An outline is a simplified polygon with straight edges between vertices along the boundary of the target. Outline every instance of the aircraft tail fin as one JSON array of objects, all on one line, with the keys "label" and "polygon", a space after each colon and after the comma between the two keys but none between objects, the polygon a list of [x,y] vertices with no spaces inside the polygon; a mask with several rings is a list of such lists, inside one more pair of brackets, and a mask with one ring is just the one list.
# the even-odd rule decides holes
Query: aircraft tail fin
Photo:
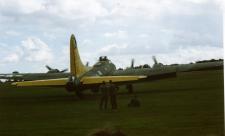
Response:
[{"label": "aircraft tail fin", "polygon": [[70,41],[70,69],[71,73],[73,76],[77,76],[77,77],[87,71],[86,67],[83,64],[80,58],[79,52],[77,46],[76,40],[74,35],[72,33]]}]

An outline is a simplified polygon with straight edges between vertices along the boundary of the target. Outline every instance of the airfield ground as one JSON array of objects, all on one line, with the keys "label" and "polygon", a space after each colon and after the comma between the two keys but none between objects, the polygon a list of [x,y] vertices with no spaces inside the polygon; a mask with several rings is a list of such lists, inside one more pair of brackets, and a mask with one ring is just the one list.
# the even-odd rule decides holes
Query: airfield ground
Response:
[{"label": "airfield ground", "polygon": [[[88,95],[85,100],[80,100],[73,94],[69,94],[62,89],[44,88],[14,88],[4,85],[0,85],[0,136],[75,136],[86,136],[95,129],[102,128],[119,128],[129,136],[174,136],[178,135],[183,136],[220,136],[224,135],[224,99],[223,70],[208,71],[184,73],[180,73],[176,79],[170,79],[135,85],[134,89],[138,92],[138,96],[141,102],[141,108],[128,108],[127,105],[132,96],[127,94],[119,94],[118,99],[119,107],[118,111],[99,111],[98,106],[98,95]],[[124,92],[124,88],[120,88]]]}]

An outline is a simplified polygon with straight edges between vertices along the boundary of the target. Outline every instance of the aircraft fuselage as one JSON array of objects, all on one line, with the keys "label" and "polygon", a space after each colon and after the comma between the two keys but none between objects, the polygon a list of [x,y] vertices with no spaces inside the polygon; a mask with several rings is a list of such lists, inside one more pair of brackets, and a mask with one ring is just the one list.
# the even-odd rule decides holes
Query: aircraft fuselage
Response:
[{"label": "aircraft fuselage", "polygon": [[115,65],[109,60],[103,60],[105,61],[100,61],[95,64],[92,68],[93,69],[91,69],[87,72],[80,77],[89,76],[106,76],[113,75],[113,74],[116,69]]}]

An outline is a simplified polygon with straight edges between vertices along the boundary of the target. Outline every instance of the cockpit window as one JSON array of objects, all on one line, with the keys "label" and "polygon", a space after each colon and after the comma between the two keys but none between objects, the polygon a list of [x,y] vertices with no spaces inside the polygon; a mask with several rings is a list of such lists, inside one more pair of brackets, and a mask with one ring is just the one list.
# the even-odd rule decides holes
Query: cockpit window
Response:
[{"label": "cockpit window", "polygon": [[101,71],[97,71],[98,75],[100,75],[101,77],[102,73]]}]

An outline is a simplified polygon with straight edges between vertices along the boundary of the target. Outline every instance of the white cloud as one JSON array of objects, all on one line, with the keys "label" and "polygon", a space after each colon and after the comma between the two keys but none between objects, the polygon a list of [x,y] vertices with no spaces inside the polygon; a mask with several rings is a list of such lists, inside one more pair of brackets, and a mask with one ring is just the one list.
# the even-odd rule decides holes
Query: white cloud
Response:
[{"label": "white cloud", "polygon": [[136,1],[124,0],[117,0],[110,2],[103,0],[62,0],[64,1],[58,0],[47,0],[49,1],[41,0],[30,0],[26,2],[22,0],[0,0],[0,12],[4,14],[11,15],[18,15],[20,14],[25,15],[30,14],[34,14],[38,13],[39,17],[43,17],[45,18],[49,16],[53,17],[71,20],[77,19],[77,20],[81,19],[85,21],[90,20],[94,21],[97,19],[104,19],[101,21],[105,22],[105,19],[110,17],[117,20],[122,20],[127,19],[125,17],[131,17],[137,19],[141,18],[150,19],[154,19],[154,20],[167,14],[192,15],[205,14],[205,9],[200,6],[206,4],[217,4],[219,0],[184,0],[180,1],[174,0],[140,0]]},{"label": "white cloud", "polygon": [[10,12],[16,11],[13,13],[19,14],[17,13],[25,14],[29,14],[34,12],[39,11],[43,9],[43,0],[30,0],[25,2],[22,0],[0,0],[0,7],[1,11],[6,11],[13,10]]},{"label": "white cloud", "polygon": [[12,63],[20,61],[19,60],[19,55],[15,53],[11,53],[7,55],[7,56],[3,58],[2,62],[5,63],[3,62],[8,63]]},{"label": "white cloud", "polygon": [[45,32],[42,34],[47,38],[51,40],[55,40],[56,38],[56,36],[54,34]]},{"label": "white cloud", "polygon": [[104,37],[111,38],[118,38],[123,39],[128,37],[128,36],[127,32],[122,30],[119,30],[115,32],[108,32],[104,33]]},{"label": "white cloud", "polygon": [[5,32],[6,35],[11,36],[19,36],[20,34],[21,33],[11,30],[9,30]]},{"label": "white cloud", "polygon": [[182,47],[169,54],[159,54],[158,57],[160,61],[166,64],[176,63],[180,64],[181,63],[186,63],[198,61],[200,60],[215,59],[223,58],[223,51],[222,47],[215,47],[207,46],[203,47],[201,46],[197,46],[195,47]]},{"label": "white cloud", "polygon": [[127,17],[134,17],[137,19],[142,18],[154,20],[166,14],[186,15],[195,15],[204,14],[205,9],[201,9],[201,4],[209,3],[211,2],[213,3],[217,3],[210,0],[184,0],[180,1],[174,0],[142,0],[134,1],[130,2],[130,0],[118,0],[113,4],[112,5],[112,9],[110,13],[112,16]]},{"label": "white cloud", "polygon": [[141,54],[143,53],[132,55],[134,54],[125,54],[109,55],[108,58],[112,60],[112,62],[116,64],[117,67],[121,67],[124,68],[130,66],[131,60],[132,58],[135,59],[135,64],[136,66],[146,64],[148,64],[152,66],[154,63],[152,59],[152,56],[156,56],[157,60],[162,63],[165,64],[175,64],[173,63],[179,64],[183,64],[197,61],[202,60],[216,59],[223,58],[223,51],[222,47],[215,47],[207,46],[203,48],[202,46],[199,46],[195,47],[185,47],[179,48],[170,53],[164,54]]},{"label": "white cloud", "polygon": [[114,16],[131,17],[140,16],[144,16],[148,18],[153,18],[159,15],[161,11],[159,7],[160,6],[163,4],[161,2],[157,2],[153,0],[150,1],[146,0],[132,1],[131,3],[129,0],[125,0],[121,1],[118,0],[111,10],[111,14]]},{"label": "white cloud", "polygon": [[141,38],[145,38],[149,37],[149,35],[145,33],[143,33],[138,36]]},{"label": "white cloud", "polygon": [[111,44],[111,45],[104,46],[103,48],[99,49],[98,53],[99,52],[101,54],[118,53],[122,50],[126,50],[128,46],[127,44],[123,44],[119,45],[115,44]]},{"label": "white cloud", "polygon": [[26,40],[22,41],[22,45],[21,45],[23,52],[24,50],[24,55],[23,55],[25,59],[25,60],[32,61],[41,61],[50,62],[53,58],[53,54],[52,56],[51,50],[46,43],[45,43],[38,38],[32,37],[27,38]]},{"label": "white cloud", "polygon": [[83,1],[66,0],[60,1],[62,0],[31,0],[24,2],[24,0],[0,0],[0,14],[6,15],[10,18],[23,19],[26,17],[32,18],[32,16],[28,16],[34,14],[34,15],[42,18],[42,23],[44,23],[44,21],[55,21],[53,20],[48,20],[49,18],[47,17],[55,18],[59,18],[69,20],[78,20],[83,19],[86,21],[94,21],[99,17],[103,17],[107,15],[108,13],[107,9],[105,9],[100,1],[96,0],[81,0]]},{"label": "white cloud", "polygon": [[27,39],[22,41],[21,44],[21,45],[11,48],[11,46],[1,46],[1,49],[5,51],[4,52],[1,56],[3,58],[1,62],[3,63],[20,62],[26,61],[35,62],[51,62],[53,58],[53,55],[51,50],[47,44],[42,41],[38,38],[32,37],[28,37]]},{"label": "white cloud", "polygon": [[186,0],[184,1],[189,2],[197,4],[201,4],[209,2],[211,0]]},{"label": "white cloud", "polygon": [[0,57],[3,59],[0,59],[0,65],[1,63],[3,64],[12,63],[16,63],[20,61],[21,57],[21,56],[23,53],[21,49],[20,47],[19,49],[19,46],[11,48],[13,47],[11,46],[6,45],[8,44],[0,44],[0,50],[1,52]]},{"label": "white cloud", "polygon": [[[39,64],[50,63],[57,67],[68,67],[69,54],[68,53],[69,37],[71,33],[75,33],[79,44],[82,58],[85,61],[90,60],[90,63],[94,63],[100,55],[107,55],[112,57],[116,64],[125,66],[130,65],[129,59],[133,58],[137,58],[136,63],[151,63],[151,56],[156,55],[159,59],[168,60],[163,63],[185,63],[197,59],[208,59],[217,58],[221,52],[217,51],[222,48],[222,16],[219,6],[220,0],[142,0],[135,1],[125,0],[116,0],[114,1],[102,0],[30,0],[25,2],[22,0],[0,0],[0,56],[1,58],[0,63],[6,65],[8,68],[9,62],[15,62],[14,68],[28,64],[43,67]],[[48,44],[55,46],[51,48]],[[203,52],[196,52],[201,49]],[[28,37],[31,35],[35,37]],[[34,70],[30,68],[30,71]]]}]

